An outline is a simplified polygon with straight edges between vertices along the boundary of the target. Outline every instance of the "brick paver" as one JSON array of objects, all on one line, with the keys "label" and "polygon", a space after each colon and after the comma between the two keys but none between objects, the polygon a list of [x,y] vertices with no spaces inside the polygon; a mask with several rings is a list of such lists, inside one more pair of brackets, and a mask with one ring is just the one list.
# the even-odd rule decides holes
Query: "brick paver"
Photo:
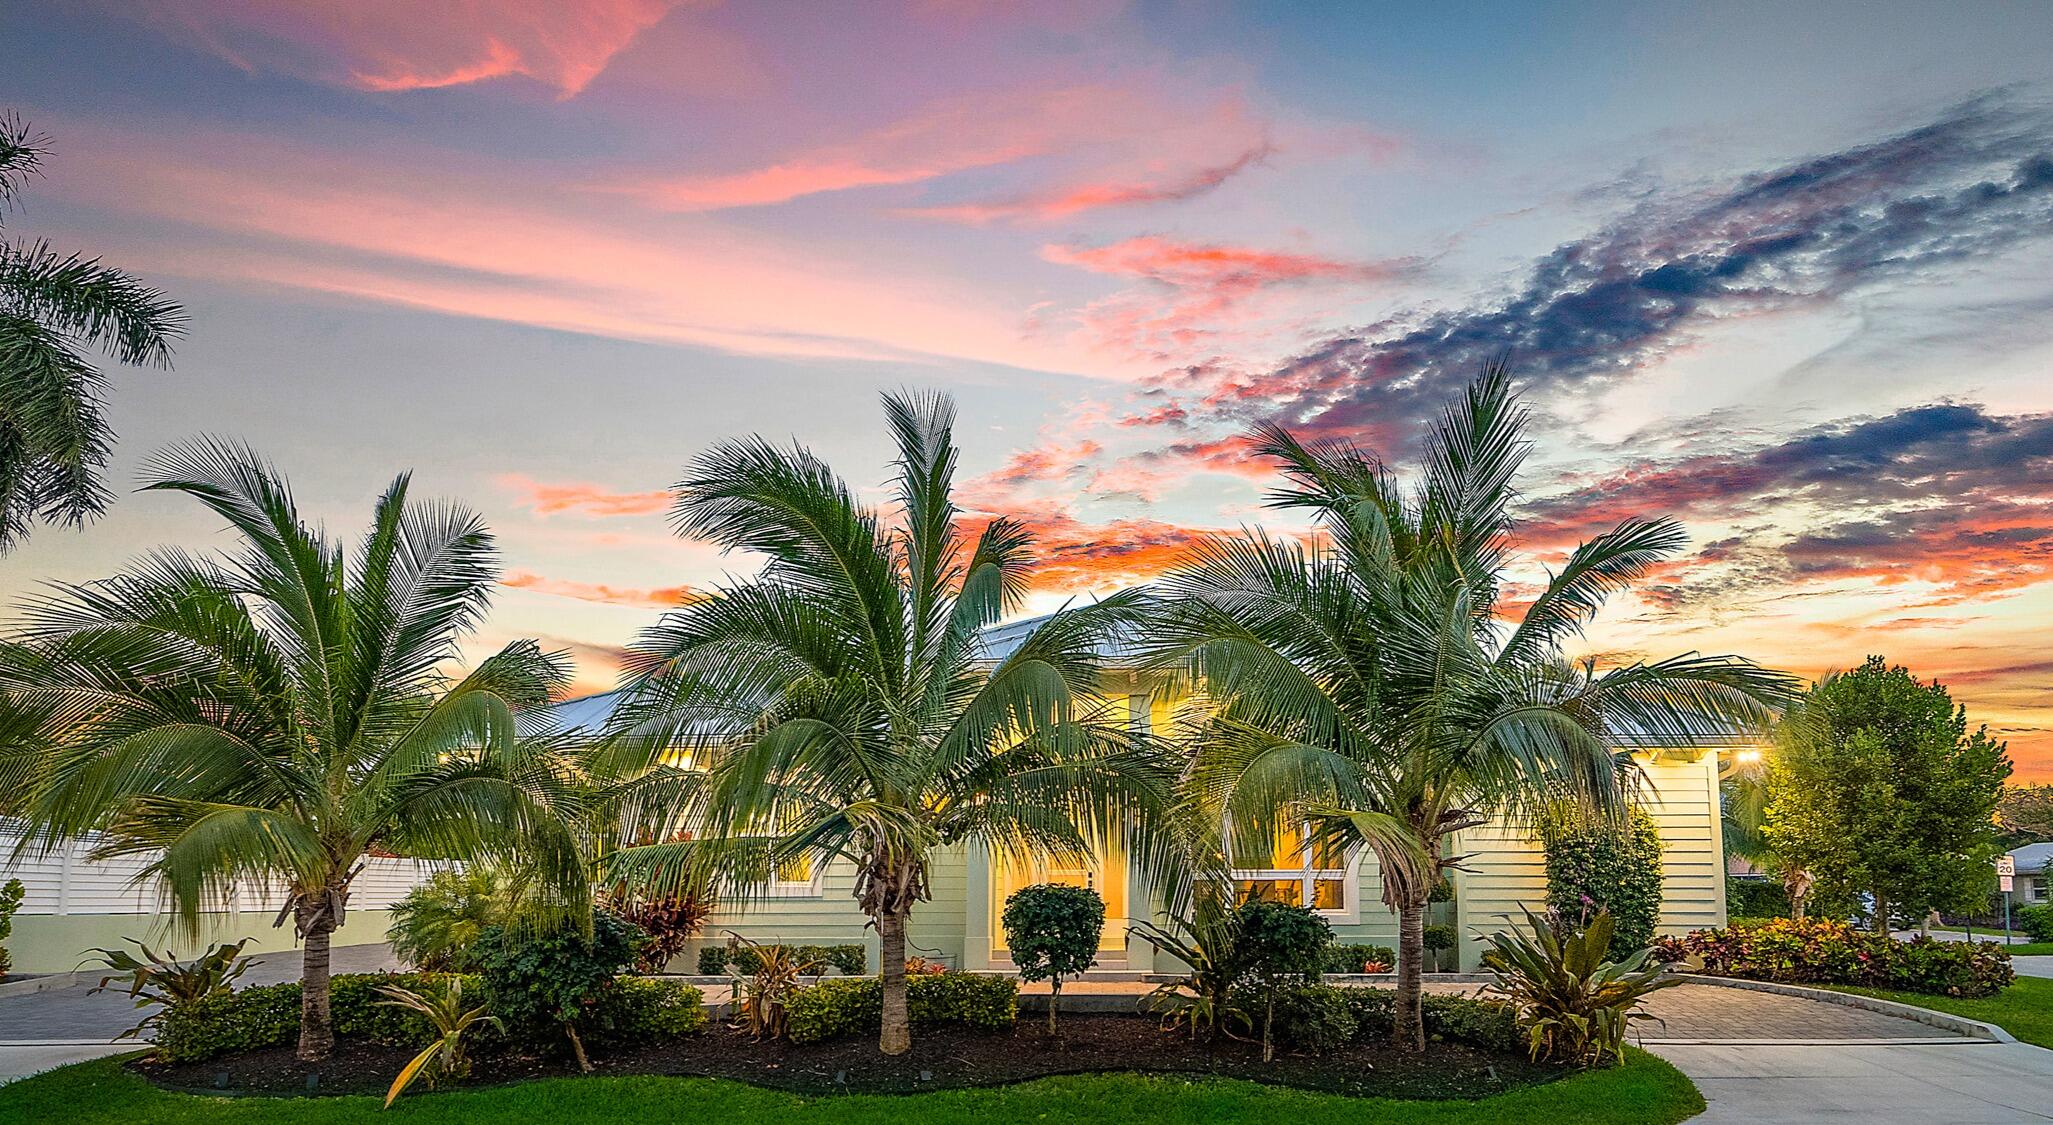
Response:
[{"label": "brick paver", "polygon": [[1662,1022],[1642,1021],[1634,1029],[1635,1036],[1654,1039],[1786,1041],[1809,1040],[1918,1039],[1949,1037],[1952,1033],[1902,1017],[1801,998],[1711,985],[1686,984],[1656,992],[1646,1001],[1646,1010]]}]

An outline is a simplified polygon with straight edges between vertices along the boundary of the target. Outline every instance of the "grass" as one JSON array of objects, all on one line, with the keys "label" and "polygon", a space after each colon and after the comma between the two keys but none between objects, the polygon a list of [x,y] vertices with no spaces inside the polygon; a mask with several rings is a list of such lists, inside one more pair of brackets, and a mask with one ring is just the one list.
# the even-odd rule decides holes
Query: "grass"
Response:
[{"label": "grass", "polygon": [[2020,1040],[2053,1049],[2053,978],[2019,976],[2012,985],[1996,996],[1982,999],[1964,999],[1893,990],[1832,986],[1836,990],[1906,1003],[1996,1024]]},{"label": "grass", "polygon": [[1448,1125],[1459,1122],[1576,1122],[1580,1125],[1663,1125],[1694,1116],[1705,1104],[1689,1080],[1667,1063],[1634,1049],[1626,1064],[1469,1103],[1363,1099],[1267,1087],[1242,1081],[1114,1074],[1043,1079],[1014,1086],[893,1097],[853,1095],[809,1099],[722,1080],[646,1077],[545,1080],[486,1089],[409,1095],[381,1116],[378,1099],[358,1096],[311,1099],[210,1097],[161,1091],[108,1059],[79,1063],[0,1087],[0,1121],[60,1121],[68,1125],[198,1125],[318,1125],[548,1121],[553,1125],[627,1121],[743,1121],[758,1125],[966,1125],[1002,1121],[1139,1123],[1232,1121],[1249,1125],[1348,1125],[1368,1120],[1399,1125]]}]

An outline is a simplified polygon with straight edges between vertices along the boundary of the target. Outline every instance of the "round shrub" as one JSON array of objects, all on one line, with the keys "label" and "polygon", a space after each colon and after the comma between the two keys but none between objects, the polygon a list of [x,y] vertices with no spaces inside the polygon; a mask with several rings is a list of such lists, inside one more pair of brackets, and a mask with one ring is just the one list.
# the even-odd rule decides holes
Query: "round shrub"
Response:
[{"label": "round shrub", "polygon": [[1054,1030],[1062,978],[1081,974],[1094,965],[1104,925],[1105,904],[1093,889],[1046,882],[1021,888],[1006,899],[1002,919],[1009,951],[1022,981],[1050,980],[1051,993],[1047,1011],[1048,1028]]},{"label": "round shrub", "polygon": [[2021,908],[2016,913],[2016,920],[2019,927],[2035,942],[2053,942],[2053,905],[2040,905]]},{"label": "round shrub", "polygon": [[1240,969],[1243,986],[1261,1003],[1263,1013],[1262,1036],[1264,1061],[1272,1057],[1274,1045],[1272,1030],[1275,1002],[1281,991],[1294,986],[1318,982],[1322,974],[1325,950],[1332,943],[1332,931],[1327,922],[1305,906],[1260,901],[1243,904],[1236,912],[1235,960]]},{"label": "round shrub", "polygon": [[1549,907],[1567,919],[1589,916],[1608,908],[1615,924],[1608,955],[1614,962],[1652,945],[1662,904],[1662,856],[1659,829],[1646,811],[1634,808],[1623,825],[1594,821],[1570,811],[1555,815],[1544,827]]}]

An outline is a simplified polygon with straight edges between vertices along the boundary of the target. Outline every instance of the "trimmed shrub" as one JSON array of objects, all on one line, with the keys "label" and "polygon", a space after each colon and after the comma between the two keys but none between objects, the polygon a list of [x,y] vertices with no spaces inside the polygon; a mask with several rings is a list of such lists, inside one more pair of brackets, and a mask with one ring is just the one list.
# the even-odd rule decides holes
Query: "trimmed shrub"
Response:
[{"label": "trimmed shrub", "polygon": [[[154,1043],[160,1056],[169,1062],[190,1062],[297,1042],[302,991],[298,982],[252,987],[187,1005],[165,1015]],[[336,1038],[410,1047],[427,1042],[435,1034],[426,1017],[415,1010],[378,1004],[380,987],[399,986],[424,995],[445,988],[450,975],[419,973],[340,974],[331,979],[331,1010]],[[603,1025],[620,1040],[669,1039],[703,1031],[710,1021],[699,990],[681,982],[624,978],[606,995]],[[482,987],[477,977],[462,977],[466,995]]]},{"label": "trimmed shrub", "polygon": [[1698,958],[1703,974],[1794,983],[1844,984],[1961,997],[1983,997],[1997,994],[2015,978],[2008,951],[1999,944],[1942,941],[1921,937],[1906,941],[1855,929],[1838,921],[1775,919],[1757,925],[1695,931],[1678,938],[1663,938],[1654,946],[1657,958],[1672,963]]},{"label": "trimmed shrub", "polygon": [[1658,826],[1644,810],[1633,809],[1625,825],[1587,821],[1568,811],[1551,818],[1544,826],[1549,909],[1566,919],[1592,917],[1601,910],[1609,909],[1615,925],[1607,956],[1615,962],[1652,945],[1662,903],[1662,853]]},{"label": "trimmed shrub", "polygon": [[[862,976],[868,973],[867,946],[861,943],[846,943],[833,945],[802,945],[789,948],[791,956],[800,963],[817,962],[824,968],[832,968],[846,976]],[[754,948],[723,945],[703,947],[697,955],[697,973],[704,976],[726,975],[730,968],[744,974],[752,974],[760,968],[760,957]],[[782,946],[758,945],[759,949],[786,948]]]},{"label": "trimmed shrub", "polygon": [[2053,942],[2053,905],[2037,905],[2022,908],[2016,911],[2016,920],[2019,927],[2035,942]]},{"label": "trimmed shrub", "polygon": [[1235,943],[1236,958],[1242,970],[1242,984],[1255,998],[1263,1012],[1261,1037],[1264,1062],[1272,1059],[1274,1043],[1271,1032],[1276,997],[1286,989],[1319,982],[1325,949],[1333,942],[1330,924],[1305,906],[1261,901],[1243,904],[1237,911],[1238,932]]},{"label": "trimmed shrub", "polygon": [[1380,963],[1388,969],[1395,966],[1395,953],[1391,948],[1377,945],[1357,944],[1333,944],[1326,947],[1323,954],[1323,972],[1330,974],[1358,974],[1364,971],[1363,965],[1370,963]]},{"label": "trimmed shrub", "polygon": [[[11,934],[14,914],[18,911],[25,896],[25,886],[19,878],[10,878],[4,885],[0,885],[0,942],[4,943]],[[12,956],[4,945],[0,945],[0,976],[4,976],[12,969]]]},{"label": "trimmed shrub", "polygon": [[[1013,978],[960,972],[947,972],[907,978],[909,1016],[914,1025],[956,1024],[979,1028],[1005,1028],[1016,1019],[1018,983]],[[786,1004],[789,1038],[796,1043],[813,1042],[849,1035],[878,1033],[881,1024],[882,986],[879,977],[856,977],[824,980],[800,990]]]},{"label": "trimmed shrub", "polygon": [[621,979],[604,1002],[607,1007],[612,1037],[623,1042],[675,1039],[700,1033],[710,1025],[710,1016],[703,1004],[703,995],[700,989],[681,981],[628,977]]},{"label": "trimmed shrub", "polygon": [[1454,924],[1435,924],[1424,926],[1422,934],[1423,949],[1432,955],[1430,959],[1435,971],[1445,971],[1447,967],[1443,962],[1442,953],[1456,949],[1459,944],[1459,931]]},{"label": "trimmed shrub", "polygon": [[[1278,997],[1274,1028],[1277,1043],[1299,1050],[1325,1051],[1352,1043],[1379,1043],[1389,1040],[1395,1027],[1395,992],[1389,989],[1319,984],[1287,990]],[[1499,1051],[1517,1050],[1523,1043],[1513,1010],[1509,1004],[1470,997],[1427,993],[1421,998],[1428,1038]]]}]

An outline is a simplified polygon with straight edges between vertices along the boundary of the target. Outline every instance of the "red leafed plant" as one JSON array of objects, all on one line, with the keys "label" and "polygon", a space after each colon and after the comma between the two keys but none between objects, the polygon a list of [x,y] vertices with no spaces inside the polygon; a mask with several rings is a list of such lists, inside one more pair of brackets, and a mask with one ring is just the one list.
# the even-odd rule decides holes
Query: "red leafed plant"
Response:
[{"label": "red leafed plant", "polygon": [[647,938],[637,955],[633,970],[642,974],[660,973],[671,960],[683,952],[690,938],[699,932],[713,911],[715,903],[710,895],[676,895],[644,900],[615,895],[609,908],[643,930]]}]

